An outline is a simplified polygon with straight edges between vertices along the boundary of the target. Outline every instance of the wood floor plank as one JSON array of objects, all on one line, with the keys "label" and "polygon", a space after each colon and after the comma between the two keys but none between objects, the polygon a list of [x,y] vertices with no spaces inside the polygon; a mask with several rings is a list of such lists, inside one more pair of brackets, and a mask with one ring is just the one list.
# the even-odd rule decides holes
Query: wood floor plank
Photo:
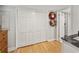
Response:
[{"label": "wood floor plank", "polygon": [[32,45],[19,48],[16,50],[18,54],[19,53],[54,53],[61,52],[61,43],[59,41],[55,40],[56,41],[47,41],[40,43]]}]

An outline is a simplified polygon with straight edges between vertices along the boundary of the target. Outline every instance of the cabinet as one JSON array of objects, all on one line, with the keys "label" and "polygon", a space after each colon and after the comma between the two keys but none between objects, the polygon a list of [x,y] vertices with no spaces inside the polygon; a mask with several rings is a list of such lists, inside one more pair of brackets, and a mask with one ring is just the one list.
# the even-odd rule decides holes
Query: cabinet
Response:
[{"label": "cabinet", "polygon": [[0,51],[7,52],[8,52],[8,41],[7,43],[8,39],[7,41],[8,37],[7,32],[9,31],[5,30],[0,30]]}]

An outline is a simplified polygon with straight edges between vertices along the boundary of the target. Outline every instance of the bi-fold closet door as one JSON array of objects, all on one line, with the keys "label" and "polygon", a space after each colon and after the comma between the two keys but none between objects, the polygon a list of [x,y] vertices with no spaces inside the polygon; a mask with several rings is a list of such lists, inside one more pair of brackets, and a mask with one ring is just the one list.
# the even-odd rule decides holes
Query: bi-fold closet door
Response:
[{"label": "bi-fold closet door", "polygon": [[[22,8],[19,8],[17,9],[17,20],[16,20],[16,47],[22,47],[22,46],[30,45],[30,44],[34,44],[40,42],[46,41],[46,39],[49,39],[47,38],[47,34],[48,32],[44,31],[47,30],[45,27],[47,26],[45,24],[47,23],[44,20],[46,20],[45,18],[47,17],[44,17],[44,14],[43,13],[41,14],[41,13],[35,13],[34,11],[31,10],[25,9],[24,8],[22,9]],[[42,19],[42,21],[41,20]],[[43,19],[44,19],[44,20]],[[49,31],[50,32],[50,31]],[[48,34],[49,35],[49,34]]]}]

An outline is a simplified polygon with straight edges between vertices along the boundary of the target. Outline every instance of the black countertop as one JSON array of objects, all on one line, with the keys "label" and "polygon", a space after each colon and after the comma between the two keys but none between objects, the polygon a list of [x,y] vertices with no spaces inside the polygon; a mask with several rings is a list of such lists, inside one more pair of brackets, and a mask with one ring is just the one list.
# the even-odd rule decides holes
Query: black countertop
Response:
[{"label": "black countertop", "polygon": [[79,48],[79,41],[73,38],[79,37],[78,34],[73,34],[75,35],[66,36],[65,34],[64,38],[61,38],[66,41]]}]

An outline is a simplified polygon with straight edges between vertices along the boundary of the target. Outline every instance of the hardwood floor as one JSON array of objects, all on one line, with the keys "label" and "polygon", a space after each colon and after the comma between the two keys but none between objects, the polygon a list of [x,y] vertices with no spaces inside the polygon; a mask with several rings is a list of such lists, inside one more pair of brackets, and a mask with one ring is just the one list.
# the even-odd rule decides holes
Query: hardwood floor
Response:
[{"label": "hardwood floor", "polygon": [[16,53],[57,53],[61,52],[61,43],[59,41],[55,40],[53,41],[49,41],[51,42],[47,41],[43,42],[32,45],[27,46],[19,48],[15,51],[13,52]]}]

